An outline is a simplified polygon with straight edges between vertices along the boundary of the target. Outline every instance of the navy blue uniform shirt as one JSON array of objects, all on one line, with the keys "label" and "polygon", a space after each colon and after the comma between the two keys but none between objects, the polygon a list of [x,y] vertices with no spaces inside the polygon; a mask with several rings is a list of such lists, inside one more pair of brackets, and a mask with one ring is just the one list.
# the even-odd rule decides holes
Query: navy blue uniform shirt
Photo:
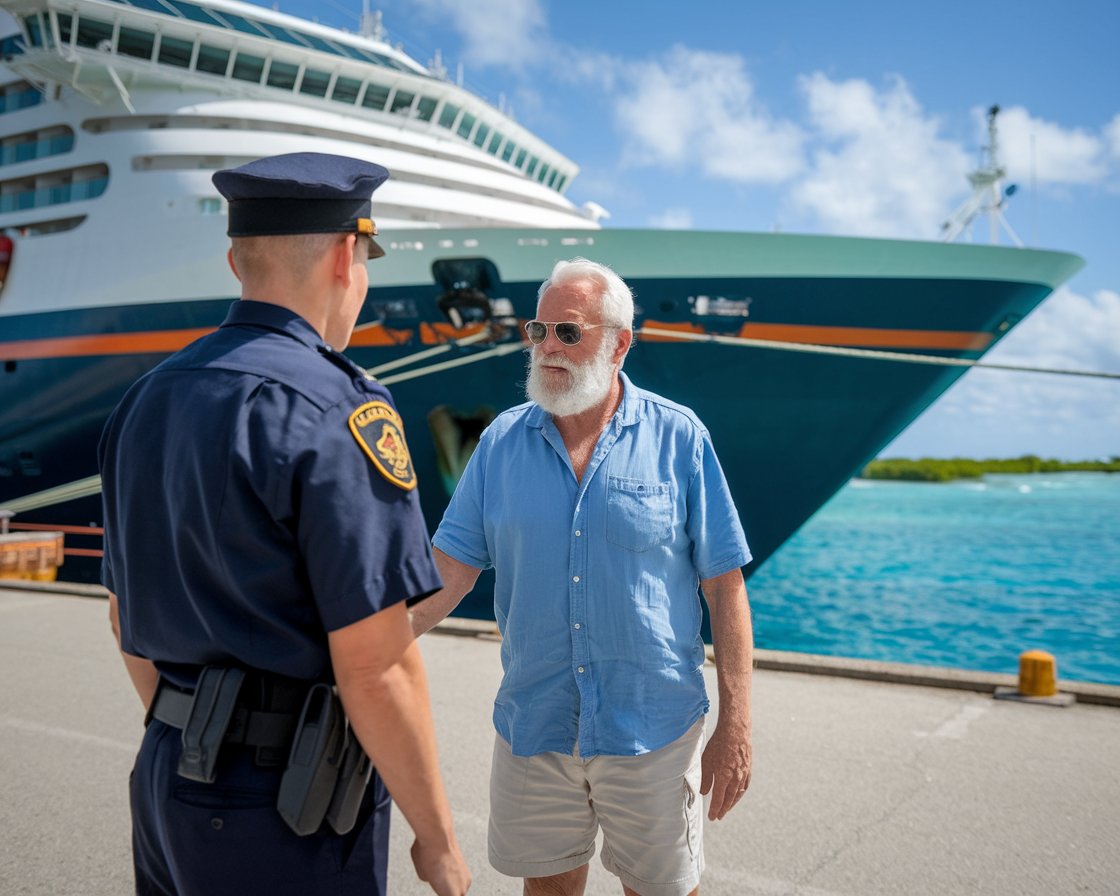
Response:
[{"label": "navy blue uniform shirt", "polygon": [[133,386],[108,421],[100,446],[105,522],[104,584],[119,597],[123,650],[150,659],[174,682],[192,686],[199,665],[236,664],[302,679],[332,680],[326,634],[399,602],[421,599],[440,587],[398,416],[388,391],[327,345],[304,319],[281,307],[242,299],[234,304],[221,328],[171,356]]}]

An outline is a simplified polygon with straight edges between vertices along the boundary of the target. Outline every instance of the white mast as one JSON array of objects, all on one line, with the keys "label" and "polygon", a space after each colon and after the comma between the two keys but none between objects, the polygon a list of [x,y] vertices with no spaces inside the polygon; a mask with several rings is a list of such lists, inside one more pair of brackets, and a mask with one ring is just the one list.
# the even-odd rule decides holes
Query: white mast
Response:
[{"label": "white mast", "polygon": [[1009,199],[1018,188],[1013,184],[1002,186],[1006,171],[999,162],[996,118],[999,112],[999,105],[993,105],[987,113],[989,142],[982,150],[981,167],[967,175],[974,192],[942,225],[943,241],[952,241],[969,228],[978,216],[985,215],[989,223],[989,240],[993,244],[998,243],[1000,226],[1002,226],[1014,244],[1021,248],[1023,244],[1004,216],[1003,211]]}]

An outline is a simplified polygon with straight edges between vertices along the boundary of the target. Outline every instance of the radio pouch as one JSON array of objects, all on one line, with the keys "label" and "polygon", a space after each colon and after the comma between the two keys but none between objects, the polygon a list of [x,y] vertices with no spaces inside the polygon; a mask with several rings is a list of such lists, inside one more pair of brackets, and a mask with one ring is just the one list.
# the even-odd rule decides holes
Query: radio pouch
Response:
[{"label": "radio pouch", "polygon": [[177,770],[180,777],[211,784],[215,779],[215,768],[220,747],[232,719],[245,673],[243,669],[207,666],[202,671],[197,682],[186,721],[182,729],[182,751]]},{"label": "radio pouch", "polygon": [[372,764],[354,733],[352,727],[348,726],[346,730],[344,753],[336,785],[326,815],[326,821],[337,834],[347,834],[354,826],[362,800],[372,772]]},{"label": "radio pouch", "polygon": [[337,781],[345,740],[345,718],[338,700],[329,685],[321,683],[312,686],[305,701],[293,740],[287,766],[281,778],[276,807],[284,820],[297,835],[304,836],[317,832],[324,819]]}]

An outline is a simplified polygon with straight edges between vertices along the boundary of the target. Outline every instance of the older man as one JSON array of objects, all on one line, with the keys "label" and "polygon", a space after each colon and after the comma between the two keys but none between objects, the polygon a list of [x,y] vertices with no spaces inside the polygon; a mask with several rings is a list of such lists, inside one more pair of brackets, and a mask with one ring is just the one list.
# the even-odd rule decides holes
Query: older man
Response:
[{"label": "older man", "polygon": [[[635,386],[620,370],[633,338],[633,299],[613,270],[587,260],[560,261],[540,290],[536,319],[525,324],[532,348],[527,389],[530,402],[499,415],[481,439],[434,538],[435,558],[446,588],[411,611],[414,631],[424,632],[453,609],[485,567],[495,568],[495,612],[501,633],[504,676],[494,706],[495,742],[491,780],[490,862],[500,872],[525,879],[525,894],[581,894],[600,827],[604,835],[602,862],[621,879],[626,894],[677,896],[698,892],[703,865],[700,794],[711,794],[708,818],[720,819],[738,802],[749,784],[751,769],[750,681],[752,640],[748,601],[740,568],[751,559],[742,528],[706,429],[690,410]],[[720,701],[719,721],[703,750],[705,695],[699,585],[711,611]]]}]

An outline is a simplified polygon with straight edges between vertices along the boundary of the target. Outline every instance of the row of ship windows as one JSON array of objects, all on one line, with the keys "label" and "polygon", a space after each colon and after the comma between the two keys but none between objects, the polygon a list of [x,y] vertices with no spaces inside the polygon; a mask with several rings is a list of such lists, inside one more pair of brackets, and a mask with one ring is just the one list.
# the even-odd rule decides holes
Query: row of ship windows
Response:
[{"label": "row of ship windows", "polygon": [[124,26],[52,12],[26,16],[23,21],[30,45],[39,48],[53,46],[52,31],[39,17],[48,14],[56,23],[59,42],[87,49],[102,49],[118,54],[211,75],[220,76],[372,110],[394,113],[423,122],[432,122],[524,172],[529,177],[560,193],[566,186],[569,178],[476,116],[450,102],[384,84],[342,76],[240,51],[233,51]]},{"label": "row of ship windows", "polygon": [[23,178],[0,182],[0,214],[95,198],[105,193],[109,178],[107,165],[92,165],[83,168],[37,176],[33,178]]},{"label": "row of ship windows", "polygon": [[61,126],[42,131],[31,132],[4,137],[0,140],[0,165],[9,165],[66,153],[73,149],[75,139],[72,131],[67,127]]}]

